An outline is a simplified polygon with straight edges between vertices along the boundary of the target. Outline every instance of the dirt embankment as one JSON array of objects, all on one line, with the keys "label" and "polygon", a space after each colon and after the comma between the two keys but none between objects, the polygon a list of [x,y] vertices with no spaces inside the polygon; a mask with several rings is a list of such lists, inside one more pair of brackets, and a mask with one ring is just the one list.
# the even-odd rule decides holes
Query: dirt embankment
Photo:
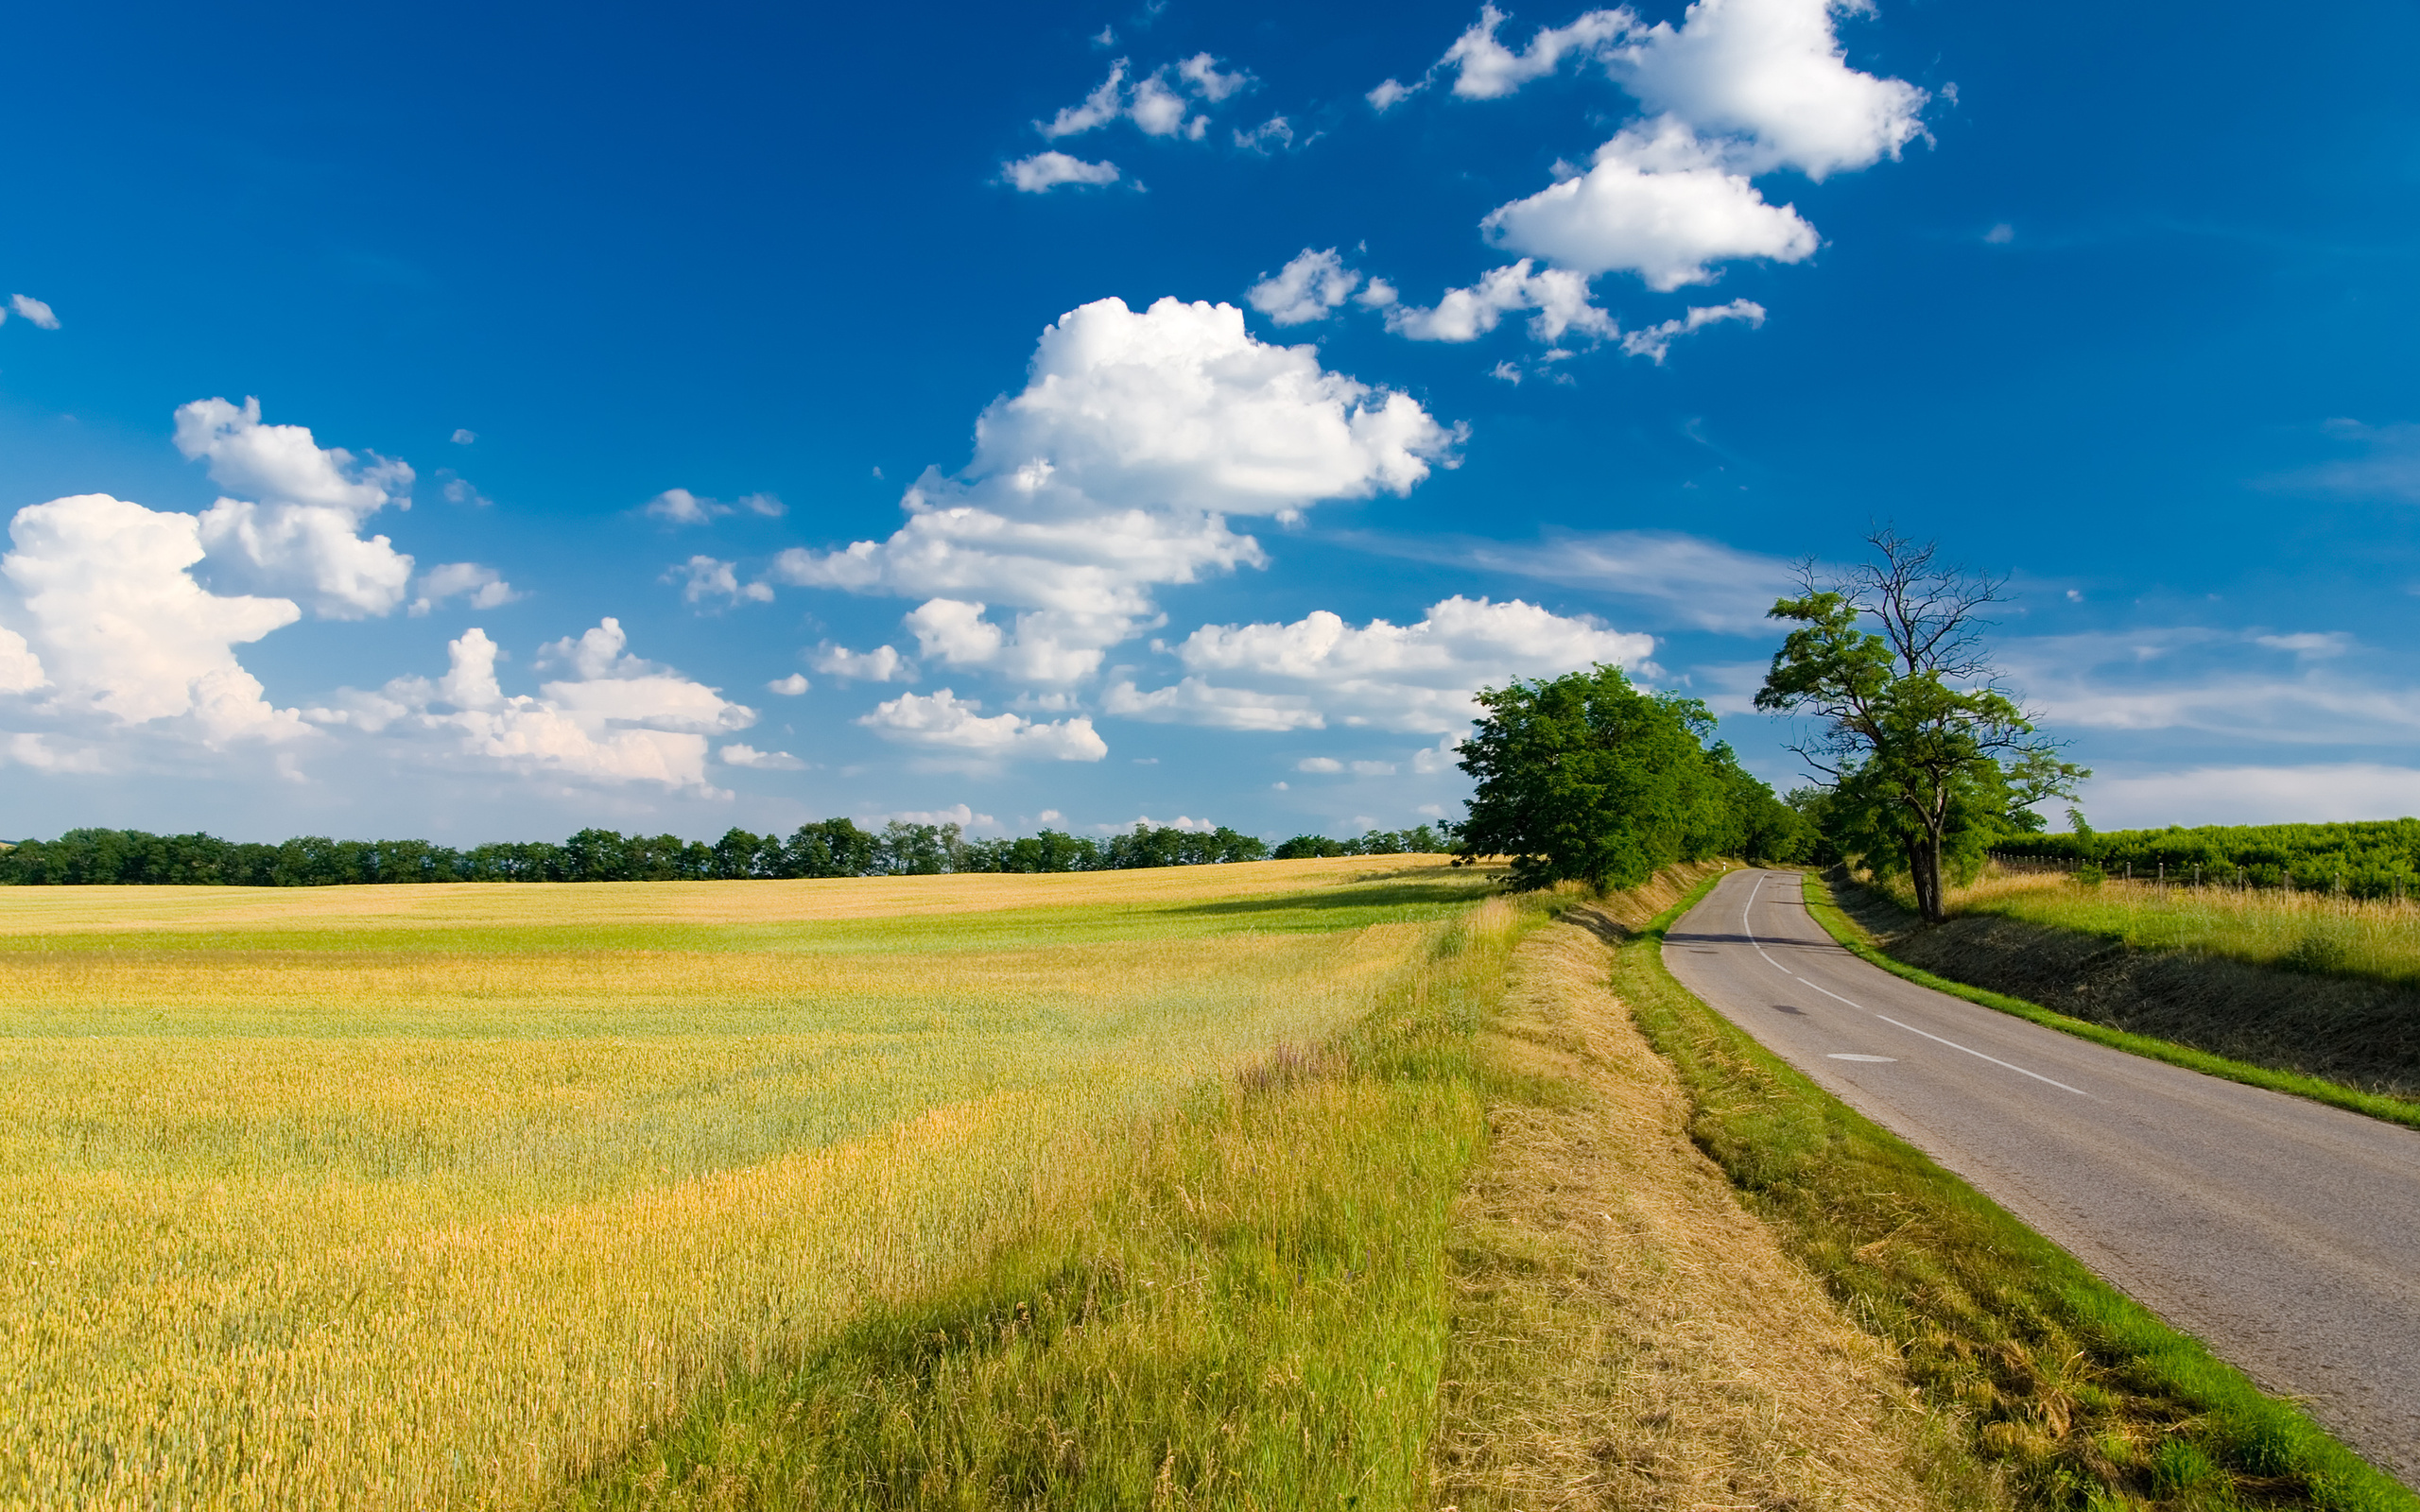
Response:
[{"label": "dirt embankment", "polygon": [[2420,992],[2410,988],[2256,966],[2196,950],[2140,950],[2118,941],[1992,915],[1969,915],[1929,928],[1886,897],[1848,883],[1836,870],[1829,879],[1840,905],[1893,957],[1939,976],[2025,1000],[2089,1022],[2168,1040],[2252,1064],[2320,1077],[2368,1091],[2420,1100]]}]

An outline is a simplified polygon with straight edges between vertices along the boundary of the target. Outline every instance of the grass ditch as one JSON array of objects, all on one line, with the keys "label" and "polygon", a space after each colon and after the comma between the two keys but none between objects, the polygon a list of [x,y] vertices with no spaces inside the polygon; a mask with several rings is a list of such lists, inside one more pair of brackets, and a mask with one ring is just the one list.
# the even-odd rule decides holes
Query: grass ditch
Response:
[{"label": "grass ditch", "polygon": [[2307,1506],[2336,1512],[2412,1512],[2420,1499],[2344,1448],[2294,1406],[2267,1396],[2196,1341],[2176,1332],[1914,1149],[1845,1107],[1689,994],[1663,967],[1664,932],[1712,882],[1637,931],[1615,930],[1613,982],[1649,1039],[1673,1064],[1695,1107],[1689,1132],[1799,1260],[1863,1328],[1896,1349],[1908,1379],[1934,1412],[1954,1424],[2014,1504],[2077,1509],[2185,1509]]},{"label": "grass ditch", "polygon": [[1395,1507],[1424,1503],[1450,1301],[1444,1239],[1456,1194],[1486,1137],[1475,1030],[1495,1005],[1514,942],[1549,914],[1551,901],[1495,898],[1471,908],[1432,956],[1408,973],[1363,1022],[1323,1046],[1285,1048],[1139,1127],[1104,1195],[1053,1215],[974,1271],[922,1300],[878,1308],[817,1349],[708,1388],[567,1490],[560,1505],[587,1509],[841,1505],[871,1508]]},{"label": "grass ditch", "polygon": [[1489,1141],[1460,1197],[1448,1239],[1455,1303],[1441,1409],[1434,1503],[1472,1512],[1537,1507],[1651,1509],[1840,1507],[1879,1512],[1996,1506],[1992,1481],[1956,1435],[1912,1403],[1893,1358],[1846,1316],[1739,1200],[1726,1176],[1689,1142],[1690,1100],[1607,984],[1607,951],[1598,933],[1573,920],[1642,924],[1721,865],[1685,867],[1531,933],[1513,956],[1503,1003],[1479,1033]]},{"label": "grass ditch", "polygon": [[[1869,963],[1910,982],[2094,1042],[2236,1082],[2290,1094],[2420,1129],[2420,1101],[2353,1086],[2287,1067],[2259,1064],[2162,1037],[2139,1033],[2060,1012],[2032,1002],[1936,973],[1903,959],[1877,941],[1876,933],[1841,904],[1824,880],[1810,873],[1804,879],[1808,911],[1838,943]],[[2214,1004],[2175,1027],[2216,1035],[2236,1044],[2246,1038],[2213,1020],[2249,1016],[2243,998],[2265,989],[2273,1003],[2311,994],[2313,985],[2308,979],[2240,963],[2179,960],[2173,965],[2200,976],[2224,975],[2225,987],[2204,993]],[[1973,963],[1982,953],[1945,939],[1930,952],[1942,964]],[[2308,1039],[2296,1049],[2282,1050],[2288,1056],[2308,1050]],[[1868,897],[1876,906],[1892,906],[1889,900]],[[1959,919],[1944,929],[1956,930],[1970,921]],[[2089,966],[2071,967],[2072,975],[2085,975]],[[2035,951],[2034,958],[2062,954]],[[1894,942],[1909,937],[1904,931],[1894,934]]]}]

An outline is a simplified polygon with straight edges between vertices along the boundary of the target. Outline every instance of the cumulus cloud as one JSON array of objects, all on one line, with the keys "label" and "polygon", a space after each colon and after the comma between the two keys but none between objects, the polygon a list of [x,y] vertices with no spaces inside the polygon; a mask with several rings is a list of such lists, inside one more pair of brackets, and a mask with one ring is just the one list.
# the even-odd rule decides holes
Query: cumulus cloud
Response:
[{"label": "cumulus cloud", "polygon": [[1535,311],[1529,323],[1530,335],[1542,341],[1557,341],[1570,331],[1601,340],[1619,334],[1613,317],[1591,303],[1587,277],[1555,267],[1533,271],[1533,260],[1527,259],[1491,271],[1472,287],[1449,289],[1432,308],[1392,304],[1387,311],[1388,329],[1411,339],[1466,343],[1495,329],[1508,313]]},{"label": "cumulus cloud", "polygon": [[1246,71],[1239,69],[1222,72],[1219,66],[1219,60],[1205,51],[1177,63],[1177,74],[1188,88],[1209,102],[1218,103],[1239,92],[1253,82],[1253,77]]},{"label": "cumulus cloud", "polygon": [[1146,692],[1121,681],[1104,696],[1103,711],[1125,717],[1249,730],[1321,729],[1335,724],[1428,733],[1460,730],[1476,715],[1475,691],[1519,677],[1550,676],[1601,662],[1632,667],[1642,663],[1654,648],[1652,637],[1612,629],[1590,618],[1561,616],[1520,600],[1493,602],[1458,595],[1432,606],[1420,623],[1400,627],[1380,619],[1357,628],[1323,610],[1290,624],[1209,625],[1197,629],[1176,650],[1189,676],[1170,687]]},{"label": "cumulus cloud", "polygon": [[48,706],[62,714],[93,713],[125,726],[182,718],[212,746],[243,737],[283,739],[303,732],[294,711],[271,708],[260,681],[240,666],[233,650],[300,618],[301,610],[287,598],[212,594],[190,572],[205,557],[200,520],[187,514],[157,511],[101,493],[62,498],[19,510],[9,524],[12,548],[0,562],[26,633],[0,644],[0,677],[23,693],[48,686]]},{"label": "cumulus cloud", "polygon": [[1647,356],[1661,366],[1673,340],[1715,323],[1737,320],[1759,328],[1768,315],[1763,305],[1741,298],[1720,306],[1688,308],[1685,317],[1673,318],[1641,329],[1622,334],[1621,346],[1627,354]]},{"label": "cumulus cloud", "polygon": [[450,437],[452,444],[467,446],[475,443],[477,438],[476,434],[468,428],[457,428]]},{"label": "cumulus cloud", "polygon": [[1678,29],[1664,22],[1643,29],[1606,56],[1607,71],[1653,112],[1669,112],[1703,133],[1727,138],[1735,164],[1752,174],[1789,165],[1819,181],[1836,171],[1861,169],[1900,152],[1925,130],[1920,116],[1928,94],[1900,79],[1878,77],[1849,68],[1835,30],[1836,17],[1870,11],[1869,0],[1695,0]]},{"label": "cumulus cloud", "polygon": [[859,652],[826,642],[811,654],[809,664],[817,671],[848,679],[867,682],[911,681],[915,679],[916,670],[895,647],[886,644],[866,652]]},{"label": "cumulus cloud", "polygon": [[1512,53],[1495,35],[1507,17],[1492,4],[1483,5],[1478,20],[1455,41],[1435,67],[1455,73],[1454,94],[1467,99],[1490,99],[1512,94],[1527,83],[1553,73],[1566,57],[1604,56],[1610,44],[1627,37],[1637,26],[1637,16],[1627,8],[1585,12],[1565,27],[1542,27],[1519,54]]},{"label": "cumulus cloud", "polygon": [[935,749],[965,752],[983,758],[1099,761],[1108,750],[1088,718],[1079,717],[1042,723],[1010,712],[982,717],[979,700],[960,700],[945,687],[929,696],[908,694],[883,703],[856,721],[887,739]]},{"label": "cumulus cloud", "polygon": [[337,707],[306,711],[312,722],[378,732],[392,726],[449,738],[456,757],[516,770],[611,783],[649,782],[678,789],[714,791],[705,774],[710,736],[745,730],[756,720],[754,711],[722,698],[717,691],[627,653],[627,636],[617,619],[608,617],[577,639],[566,638],[542,648],[540,662],[566,667],[573,675],[543,683],[537,696],[504,694],[496,670],[499,647],[477,627],[448,644],[449,670],[440,679],[398,678],[375,694],[350,693]]},{"label": "cumulus cloud", "polygon": [[[1009,609],[1016,616],[996,648],[1000,663],[1038,680],[1073,681],[1093,674],[1105,650],[1155,621],[1151,590],[1267,560],[1256,540],[1230,528],[1230,516],[1294,518],[1318,501],[1407,492],[1449,458],[1454,437],[1413,400],[1322,369],[1315,348],[1269,345],[1252,338],[1236,307],[1164,299],[1141,313],[1112,298],[1072,311],[1042,334],[1023,391],[995,400],[977,421],[974,460],[954,478],[929,469],[902,500],[909,520],[890,539],[821,553],[792,549],[774,560],[773,578],[795,585]],[[935,609],[964,635],[977,634],[959,610]]]},{"label": "cumulus cloud", "polygon": [[1242,70],[1222,71],[1216,57],[1205,52],[1130,79],[1131,60],[1115,60],[1103,81],[1077,105],[1063,108],[1048,121],[1033,122],[1036,131],[1050,142],[1083,134],[1124,118],[1147,135],[1201,141],[1207,131],[1208,116],[1191,112],[1187,94],[1213,107],[1243,90],[1253,79]]},{"label": "cumulus cloud", "polygon": [[683,601],[693,605],[717,596],[734,604],[744,598],[755,602],[771,601],[775,592],[763,582],[742,584],[736,577],[735,563],[699,554],[666,571],[665,581],[682,580]]},{"label": "cumulus cloud", "polygon": [[1360,274],[1347,267],[1336,249],[1315,249],[1306,248],[1273,275],[1265,276],[1246,292],[1247,302],[1280,326],[1294,325],[1321,319],[1346,301],[1360,282]]},{"label": "cumulus cloud", "polygon": [[1421,81],[1407,86],[1395,78],[1388,77],[1366,93],[1364,98],[1375,112],[1382,114],[1426,87]]},{"label": "cumulus cloud", "polygon": [[199,539],[214,569],[249,581],[245,586],[308,594],[320,617],[346,619],[386,614],[404,604],[414,558],[394,549],[387,536],[360,537],[366,519],[391,503],[407,509],[413,472],[403,462],[369,455],[359,460],[343,448],[320,448],[306,426],[262,423],[259,401],[249,397],[240,408],[221,398],[188,403],[176,412],[175,443],[186,458],[205,461],[212,480],[245,498],[222,496],[199,519]]},{"label": "cumulus cloud", "polygon": [[1713,281],[1711,263],[1746,257],[1795,263],[1811,256],[1821,244],[1817,232],[1789,206],[1770,205],[1745,176],[1727,167],[1719,153],[1674,118],[1665,117],[1626,129],[1599,149],[1589,170],[1490,213],[1481,227],[1494,243],[1588,275],[1618,270],[1635,273],[1652,289],[1660,291]]},{"label": "cumulus cloud", "polygon": [[412,616],[425,616],[438,605],[456,597],[466,597],[468,607],[482,610],[515,601],[520,596],[493,569],[471,561],[438,565],[420,576],[419,593],[408,610]]},{"label": "cumulus cloud", "polygon": [[1109,161],[1089,162],[1054,149],[1002,163],[1003,180],[1023,193],[1043,193],[1065,185],[1102,186],[1120,180],[1120,168]]},{"label": "cumulus cloud", "polygon": [[768,691],[786,696],[799,696],[808,692],[811,686],[810,680],[802,674],[793,673],[786,677],[769,681],[766,685]]},{"label": "cumulus cloud", "polygon": [[46,330],[58,330],[60,324],[51,306],[43,301],[19,293],[11,296],[9,306],[20,317],[39,328]]},{"label": "cumulus cloud", "polygon": [[1233,134],[1236,148],[1264,154],[1292,149],[1298,134],[1288,117],[1281,114],[1272,116],[1259,126],[1248,130],[1237,129]]},{"label": "cumulus cloud", "polygon": [[762,751],[742,743],[731,743],[720,747],[717,753],[719,760],[728,765],[757,770],[803,770],[805,763],[786,751]]}]

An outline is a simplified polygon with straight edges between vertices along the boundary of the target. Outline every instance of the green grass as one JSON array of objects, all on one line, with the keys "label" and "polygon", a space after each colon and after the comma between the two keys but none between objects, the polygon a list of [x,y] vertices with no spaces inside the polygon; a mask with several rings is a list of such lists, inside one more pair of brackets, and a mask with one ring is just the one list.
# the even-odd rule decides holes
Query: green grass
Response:
[{"label": "green grass", "polygon": [[1364,1022],[1324,1047],[1284,1050],[1149,1125],[1118,1181],[1071,1227],[1028,1236],[977,1274],[931,1297],[876,1312],[824,1347],[708,1394],[595,1471],[564,1503],[579,1508],[822,1506],[884,1508],[1397,1507],[1422,1504],[1449,1302],[1443,1242],[1453,1197],[1485,1136],[1473,1031],[1498,993],[1511,946],[1543,910],[1499,902],[1481,909]]},{"label": "green grass", "polygon": [[1805,882],[1808,910],[1840,945],[1869,963],[1910,982],[2100,1044],[2233,1081],[2297,1096],[2407,1126],[2420,1128],[2420,1104],[2344,1086],[2325,1079],[2256,1065],[2152,1037],[2129,1033],[2059,1013],[2028,1001],[1963,984],[1901,962],[1876,946],[1866,931],[1840,908],[1823,879],[1807,873]]},{"label": "green grass", "polygon": [[1614,979],[1651,1040],[1675,1063],[1697,1107],[1691,1134],[1856,1319],[1899,1349],[1910,1378],[1935,1410],[1959,1416],[1977,1452],[1996,1467],[2019,1504],[2058,1508],[2309,1506],[2339,1512],[2411,1512],[2420,1499],[2346,1450],[2295,1407],[2267,1396],[2196,1341],[2174,1331],[1914,1149],[1846,1108],[1686,992],[1662,965],[1662,936],[1695,896],[1618,948]]}]

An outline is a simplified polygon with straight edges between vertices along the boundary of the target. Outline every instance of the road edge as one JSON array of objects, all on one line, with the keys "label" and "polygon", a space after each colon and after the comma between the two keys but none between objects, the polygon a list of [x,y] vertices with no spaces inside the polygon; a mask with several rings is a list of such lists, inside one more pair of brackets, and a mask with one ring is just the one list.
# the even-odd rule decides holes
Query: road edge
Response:
[{"label": "road edge", "polygon": [[2271,1396],[2196,1339],[2171,1327],[1959,1177],[1818,1086],[1683,987],[1662,960],[1667,931],[1712,890],[1716,877],[1628,937],[1610,938],[1614,983],[1651,1044],[1676,1067],[1695,1108],[1690,1136],[1858,1323],[1899,1352],[1927,1405],[1955,1421],[1976,1454],[1997,1469],[2017,1505],[2304,1505],[2343,1512],[2414,1512],[2420,1496],[2359,1455],[2290,1400]]},{"label": "road edge", "polygon": [[2066,1015],[2028,1001],[1945,978],[1896,959],[1873,942],[1871,935],[1839,904],[1826,879],[1811,869],[1801,872],[1807,892],[1806,910],[1838,944],[1869,964],[1919,986],[2110,1048],[2235,1082],[2299,1097],[2404,1126],[2420,1129],[2420,1104],[2360,1091],[2321,1078],[2257,1066],[2150,1036],[2137,1035]]}]

